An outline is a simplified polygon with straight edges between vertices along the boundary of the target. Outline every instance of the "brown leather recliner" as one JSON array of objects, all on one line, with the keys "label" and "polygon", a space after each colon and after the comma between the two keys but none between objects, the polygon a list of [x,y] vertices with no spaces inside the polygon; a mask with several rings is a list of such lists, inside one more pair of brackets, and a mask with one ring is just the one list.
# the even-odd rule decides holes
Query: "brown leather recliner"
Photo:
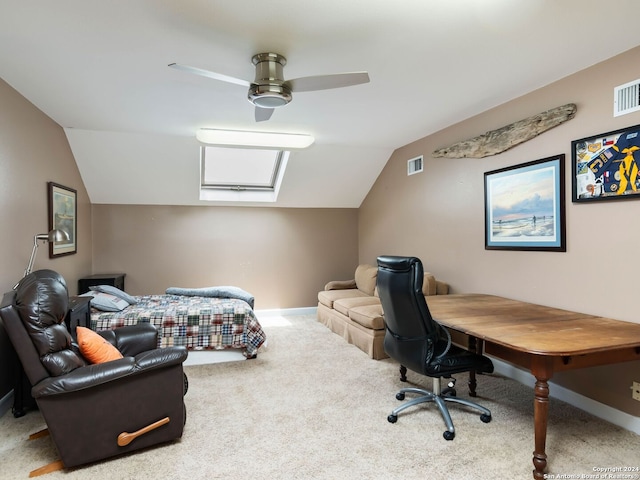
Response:
[{"label": "brown leather recliner", "polygon": [[89,364],[82,356],[65,326],[64,319],[68,309],[68,292],[64,279],[53,270],[39,270],[23,278],[15,290],[4,295],[0,312],[5,328],[33,387],[32,392],[62,460],[31,472],[33,476],[65,467],[72,467],[118,455],[181,437],[186,417],[183,399],[186,389],[186,380],[182,365],[188,354],[185,347],[157,348],[157,332],[151,324],[142,324],[99,333],[123,354],[123,358],[99,364]]}]

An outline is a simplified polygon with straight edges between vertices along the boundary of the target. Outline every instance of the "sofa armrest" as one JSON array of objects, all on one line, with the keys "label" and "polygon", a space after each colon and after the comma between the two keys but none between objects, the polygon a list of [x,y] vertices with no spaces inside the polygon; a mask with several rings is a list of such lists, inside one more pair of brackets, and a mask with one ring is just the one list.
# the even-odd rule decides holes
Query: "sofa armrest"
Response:
[{"label": "sofa armrest", "polygon": [[129,375],[134,371],[135,359],[132,357],[124,357],[124,358],[108,362],[97,364],[92,364],[78,368],[65,375],[49,377],[34,385],[31,392],[34,398],[39,398],[54,395],[63,394],[95,387]]},{"label": "sofa armrest", "polygon": [[445,295],[449,293],[449,284],[441,281],[436,281],[436,294],[439,295]]},{"label": "sofa armrest", "polygon": [[333,290],[352,289],[357,289],[355,278],[351,280],[335,281],[331,281],[326,284],[324,288],[325,291]]},{"label": "sofa armrest", "polygon": [[187,359],[188,351],[186,347],[182,346],[170,346],[172,347],[159,348],[143,352],[135,357],[137,366],[139,369],[150,370],[156,368],[163,368],[170,365],[182,364]]},{"label": "sofa armrest", "polygon": [[105,330],[96,332],[113,345],[125,356],[134,356],[140,353],[149,350],[157,349],[157,331],[155,327],[148,323],[139,323],[139,324],[121,327],[111,330]]},{"label": "sofa armrest", "polygon": [[33,398],[38,398],[69,393],[93,388],[123,378],[135,375],[143,375],[148,371],[182,364],[187,357],[188,353],[185,347],[180,346],[146,351],[135,357],[127,356],[120,359],[98,364],[93,364],[78,368],[67,374],[55,377],[49,377],[35,385],[32,389]]},{"label": "sofa armrest", "polygon": [[429,272],[424,272],[423,286],[422,291],[425,296],[436,295],[444,295],[448,294],[449,290],[449,285],[442,281],[438,280]]}]

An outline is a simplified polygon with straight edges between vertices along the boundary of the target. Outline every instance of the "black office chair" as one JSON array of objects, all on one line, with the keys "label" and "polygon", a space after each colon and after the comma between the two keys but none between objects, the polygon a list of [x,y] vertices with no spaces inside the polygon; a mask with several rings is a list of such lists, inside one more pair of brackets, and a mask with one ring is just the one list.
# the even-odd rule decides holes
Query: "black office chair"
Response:
[{"label": "black office chair", "polygon": [[432,318],[422,291],[424,273],[422,263],[418,258],[412,257],[380,256],[377,260],[378,266],[377,287],[384,314],[385,328],[384,349],[389,356],[401,364],[402,377],[407,369],[433,378],[433,391],[416,388],[404,388],[395,396],[399,400],[404,400],[406,393],[415,393],[421,395],[395,408],[388,417],[388,422],[396,423],[398,413],[412,406],[427,402],[435,402],[443,417],[447,428],[443,435],[446,440],[453,440],[455,436],[455,429],[445,402],[455,402],[475,409],[481,412],[480,419],[486,423],[491,422],[491,412],[486,408],[468,400],[455,396],[455,392],[450,388],[443,391],[441,387],[441,378],[450,378],[453,374],[472,371],[479,373],[493,373],[493,364],[489,358],[452,345],[449,332]]}]

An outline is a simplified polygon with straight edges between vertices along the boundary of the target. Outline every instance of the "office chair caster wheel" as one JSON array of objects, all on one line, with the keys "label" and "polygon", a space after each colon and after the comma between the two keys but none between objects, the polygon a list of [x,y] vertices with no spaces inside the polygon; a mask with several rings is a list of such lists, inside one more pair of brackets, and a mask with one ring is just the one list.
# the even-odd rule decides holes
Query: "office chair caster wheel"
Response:
[{"label": "office chair caster wheel", "polygon": [[491,415],[483,414],[480,417],[481,421],[485,423],[489,423],[491,421],[492,417]]},{"label": "office chair caster wheel", "polygon": [[455,433],[447,430],[443,434],[444,439],[448,441],[450,441],[454,439],[455,437]]},{"label": "office chair caster wheel", "polygon": [[396,423],[397,421],[397,415],[389,415],[387,419],[389,423]]},{"label": "office chair caster wheel", "polygon": [[405,394],[402,392],[400,392],[396,394],[396,399],[401,401],[405,399]]}]

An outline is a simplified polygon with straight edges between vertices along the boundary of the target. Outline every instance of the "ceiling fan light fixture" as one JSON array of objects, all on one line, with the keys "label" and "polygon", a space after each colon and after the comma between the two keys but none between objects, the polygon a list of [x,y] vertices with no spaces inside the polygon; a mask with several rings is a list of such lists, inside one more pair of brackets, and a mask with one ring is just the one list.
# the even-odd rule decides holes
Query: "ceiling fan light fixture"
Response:
[{"label": "ceiling fan light fixture", "polygon": [[248,100],[255,106],[254,117],[256,122],[262,122],[270,119],[275,109],[286,105],[292,101],[292,92],[305,92],[346,87],[370,82],[368,72],[356,72],[321,75],[285,80],[283,68],[288,63],[285,57],[277,53],[267,52],[257,54],[252,57],[252,62],[255,67],[255,77],[253,82],[206,70],[176,63],[170,63],[169,67],[206,77],[225,82],[248,87]]},{"label": "ceiling fan light fixture", "polygon": [[273,148],[288,150],[306,148],[313,144],[315,139],[312,135],[270,132],[240,131],[236,130],[206,129],[202,128],[196,134],[197,140],[208,145],[215,145],[236,147]]},{"label": "ceiling fan light fixture", "polygon": [[255,84],[251,84],[248,94],[249,101],[259,108],[277,108],[288,104],[292,99],[291,90],[284,85],[279,85],[269,84],[265,85]]}]

